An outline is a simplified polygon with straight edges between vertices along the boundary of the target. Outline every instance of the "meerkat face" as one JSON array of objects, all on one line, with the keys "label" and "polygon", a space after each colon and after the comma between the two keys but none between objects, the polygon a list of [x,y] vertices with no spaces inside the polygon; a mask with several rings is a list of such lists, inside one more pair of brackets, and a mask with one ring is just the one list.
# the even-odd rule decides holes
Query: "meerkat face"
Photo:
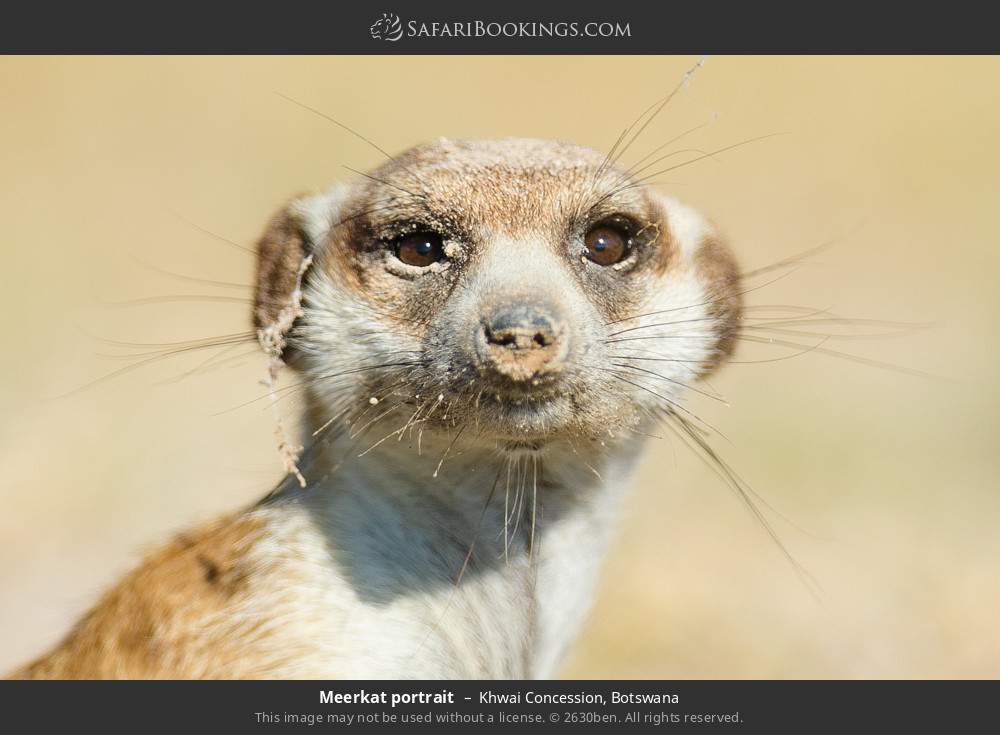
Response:
[{"label": "meerkat face", "polygon": [[[740,310],[738,271],[730,254],[702,218],[688,208],[645,187],[595,151],[563,143],[536,140],[440,141],[410,150],[350,184],[297,200],[277,215],[260,243],[255,321],[258,328],[280,328],[287,342],[284,353],[311,389],[317,421],[365,421],[384,415],[435,431],[469,426],[474,434],[510,447],[537,446],[558,438],[605,439],[679,404],[686,385],[714,369],[731,351]],[[300,287],[302,299],[293,325],[287,318],[289,303]]]}]

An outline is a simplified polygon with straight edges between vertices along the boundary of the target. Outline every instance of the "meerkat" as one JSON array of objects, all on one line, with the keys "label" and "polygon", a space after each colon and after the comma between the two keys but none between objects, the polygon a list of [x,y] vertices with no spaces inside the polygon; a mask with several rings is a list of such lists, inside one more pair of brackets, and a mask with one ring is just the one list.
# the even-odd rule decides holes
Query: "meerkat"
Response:
[{"label": "meerkat", "polygon": [[553,676],[585,620],[620,502],[646,438],[660,420],[688,421],[681,401],[694,382],[716,370],[732,352],[742,309],[739,270],[729,248],[699,213],[648,186],[646,178],[618,165],[613,156],[567,143],[528,139],[441,141],[413,148],[357,179],[293,201],[274,216],[258,244],[254,323],[266,347],[292,371],[307,400],[302,420],[303,454],[288,456],[290,473],[278,487],[255,506],[178,537],[152,554],[105,595],[56,648],[12,675],[25,678],[533,678]]}]

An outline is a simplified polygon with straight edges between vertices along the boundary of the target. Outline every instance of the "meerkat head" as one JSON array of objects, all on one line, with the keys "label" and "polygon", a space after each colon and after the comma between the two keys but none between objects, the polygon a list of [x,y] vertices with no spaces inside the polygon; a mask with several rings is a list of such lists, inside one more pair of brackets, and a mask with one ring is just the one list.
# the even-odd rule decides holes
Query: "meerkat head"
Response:
[{"label": "meerkat head", "polygon": [[[371,172],[322,194],[298,198],[275,216],[260,242],[254,320],[258,329],[278,331],[283,355],[309,387],[314,422],[371,420],[380,414],[430,430],[453,431],[457,425],[472,426],[471,434],[504,447],[537,447],[561,438],[606,439],[676,406],[688,384],[714,370],[731,352],[741,308],[739,273],[732,256],[705,221],[691,209],[652,190],[593,150],[559,142],[512,139],[483,141],[439,141],[411,149]],[[288,306],[301,295],[301,304],[290,320]]]}]

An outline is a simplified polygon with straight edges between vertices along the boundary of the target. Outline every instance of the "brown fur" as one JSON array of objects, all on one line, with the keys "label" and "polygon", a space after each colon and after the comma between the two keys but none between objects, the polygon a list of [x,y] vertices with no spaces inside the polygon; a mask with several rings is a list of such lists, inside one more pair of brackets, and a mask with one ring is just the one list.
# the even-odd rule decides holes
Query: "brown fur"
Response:
[{"label": "brown fur", "polygon": [[252,676],[254,671],[245,658],[247,638],[253,635],[249,624],[234,624],[229,615],[253,593],[251,573],[245,555],[261,536],[262,524],[253,515],[239,515],[218,521],[192,535],[183,535],[147,556],[143,563],[109,591],[54,650],[12,674],[10,678],[35,679],[183,678]]},{"label": "brown fur", "polygon": [[724,361],[731,357],[737,342],[743,307],[743,302],[740,277],[740,269],[732,252],[718,237],[709,237],[701,243],[695,257],[696,267],[711,299],[710,310],[720,321],[719,336],[713,360],[704,366],[703,374],[707,375],[719,368]]}]

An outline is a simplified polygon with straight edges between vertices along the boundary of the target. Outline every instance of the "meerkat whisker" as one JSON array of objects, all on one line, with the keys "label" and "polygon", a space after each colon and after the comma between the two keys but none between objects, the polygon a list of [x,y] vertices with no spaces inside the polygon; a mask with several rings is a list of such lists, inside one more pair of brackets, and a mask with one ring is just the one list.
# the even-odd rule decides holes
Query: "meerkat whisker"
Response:
[{"label": "meerkat whisker", "polygon": [[[86,391],[115,378],[132,372],[146,366],[167,358],[171,358],[186,353],[230,344],[230,342],[220,341],[221,342],[198,344],[161,352],[151,353],[151,356],[142,359],[135,363],[121,367],[56,397],[61,399],[70,397]],[[250,340],[232,340],[232,344],[243,343]]]},{"label": "meerkat whisker", "polygon": [[643,373],[663,380],[686,389],[710,399],[717,401],[728,407],[730,404],[722,397],[709,392],[694,387],[686,383],[637,366],[629,365],[625,363],[613,363],[615,366]]},{"label": "meerkat whisker", "polygon": [[391,413],[403,403],[403,401],[399,401],[388,408],[366,423],[359,429],[352,432],[351,437],[352,439],[357,438],[362,435],[365,431],[367,429],[383,418]]},{"label": "meerkat whisker", "polygon": [[719,430],[695,414],[689,409],[683,406],[676,401],[634,381],[624,377],[619,372],[609,371],[612,376],[621,381],[632,385],[650,393],[660,399],[673,410],[680,411],[684,413],[700,424],[711,433],[713,433],[723,438],[724,440],[729,441],[727,437]]},{"label": "meerkat whisker", "polygon": [[454,437],[445,450],[433,472],[432,477],[437,478],[442,466],[453,448],[461,436],[465,428],[464,424],[458,430]]},{"label": "meerkat whisker", "polygon": [[343,168],[357,175],[361,176],[370,180],[401,191],[417,199],[423,199],[424,195],[416,193],[404,187],[366,173],[357,170],[344,164]]},{"label": "meerkat whisker", "polygon": [[[748,335],[739,335],[737,338],[743,341],[795,349],[803,349],[807,352],[813,352],[880,369],[921,378],[938,381],[948,380],[945,377],[917,369],[826,348],[820,345],[808,346],[792,341],[769,337],[756,337]],[[827,341],[830,337],[825,337],[823,342]]]},{"label": "meerkat whisker", "polygon": [[599,204],[616,195],[628,190],[646,185],[651,178],[685,167],[709,158],[713,158],[722,153],[771,138],[788,134],[783,132],[775,132],[743,140],[705,153],[678,164],[662,169],[619,186],[604,194],[595,204]]},{"label": "meerkat whisker", "polygon": [[125,354],[94,353],[95,356],[105,359],[124,360],[134,360],[140,358],[159,358],[165,359],[197,351],[221,347],[232,347],[256,343],[256,339],[252,337],[241,337],[230,339],[221,339],[212,343],[205,343],[198,345],[190,345],[186,347],[154,350],[145,352],[136,352]]},{"label": "meerkat whisker", "polygon": [[383,437],[373,444],[367,449],[360,453],[357,457],[362,457],[370,452],[392,437],[397,435],[401,441],[401,439],[406,430],[411,424],[413,420],[419,412],[420,408],[410,416],[410,418],[405,420],[402,426]]},{"label": "meerkat whisker", "polygon": [[275,95],[330,122],[344,130],[365,143],[384,156],[387,160],[391,162],[395,160],[387,151],[369,139],[350,127],[329,115],[317,109],[278,91],[274,91]]},{"label": "meerkat whisker", "polygon": [[694,453],[732,489],[775,544],[814,599],[818,601],[822,600],[822,588],[814,576],[797,560],[784,543],[772,525],[754,501],[754,496],[763,501],[717,453],[691,425],[681,417],[675,414],[666,423],[684,443],[694,450]]},{"label": "meerkat whisker", "polygon": [[195,347],[203,345],[209,347],[227,343],[229,340],[256,341],[256,334],[251,331],[195,339],[156,343],[152,342],[133,342],[108,339],[84,332],[90,338],[107,344],[126,347],[149,348],[159,347],[164,348]]},{"label": "meerkat whisker", "polygon": [[196,223],[173,210],[172,214],[175,218],[202,234],[216,241],[229,246],[253,257],[257,258],[257,252],[253,249],[218,234]]},{"label": "meerkat whisker", "polygon": [[117,301],[101,301],[101,306],[111,308],[127,308],[132,307],[186,302],[227,303],[246,305],[252,304],[253,300],[248,297],[229,296],[210,294],[174,294],[169,295],[146,297]]},{"label": "meerkat whisker", "polygon": [[538,493],[538,455],[532,454],[532,496],[531,519],[531,526],[529,540],[529,555],[533,556],[535,547],[535,540],[536,520]]},{"label": "meerkat whisker", "polygon": [[924,327],[899,328],[892,331],[888,331],[869,333],[857,333],[851,334],[827,332],[817,332],[805,330],[797,330],[765,325],[747,325],[742,328],[744,332],[750,331],[794,337],[809,337],[848,340],[868,340],[907,336]]},{"label": "meerkat whisker", "polygon": [[160,381],[160,384],[172,384],[194,375],[208,371],[237,360],[245,360],[260,353],[256,347],[235,355],[228,355],[229,352],[245,344],[241,342],[225,347],[215,354],[191,368],[174,377]]},{"label": "meerkat whisker", "polygon": [[636,171],[636,167],[644,163],[657,153],[670,145],[677,142],[695,132],[706,127],[710,123],[702,123],[686,130],[649,151],[646,155],[636,161],[622,173],[632,177]]},{"label": "meerkat whisker", "polygon": [[706,150],[699,148],[687,148],[676,150],[658,157],[631,173],[627,176],[623,176],[616,184],[622,184],[631,181],[634,176],[664,161],[679,155],[688,154],[697,154],[704,158],[715,160],[715,152]]},{"label": "meerkat whisker", "polygon": [[[674,89],[663,98],[647,118],[631,137],[611,159],[609,164],[614,164],[623,156],[654,119],[665,109],[678,93],[686,87],[692,77],[705,63],[708,57],[702,57],[691,68],[686,71]],[[645,111],[639,120],[646,115]]]},{"label": "meerkat whisker", "polygon": [[[612,326],[620,323],[662,314],[710,306],[718,301],[718,295],[696,303],[680,306],[673,306],[669,308],[638,314],[620,317],[614,320],[605,323],[605,326]],[[769,281],[750,288],[735,291],[732,296],[738,298],[776,283],[792,275],[793,271],[776,277]]]},{"label": "meerkat whisker", "polygon": [[708,332],[704,333],[672,334],[662,334],[644,335],[614,339],[605,340],[604,343],[609,345],[640,341],[659,340],[668,340],[672,339],[681,340],[699,339],[700,338],[707,339],[711,337],[713,333]]},{"label": "meerkat whisker", "polygon": [[505,564],[509,562],[509,547],[510,541],[508,531],[510,516],[510,490],[511,466],[514,459],[514,455],[510,455],[507,459],[505,489],[504,512],[504,520],[502,529],[503,541],[503,557]]},{"label": "meerkat whisker", "polygon": [[613,338],[623,334],[639,330],[657,327],[669,327],[681,324],[713,322],[716,318],[713,316],[695,318],[678,320],[666,322],[658,322],[650,324],[640,325],[612,332],[607,335],[608,338]]},{"label": "meerkat whisker", "polygon": [[514,523],[513,529],[511,531],[511,541],[516,542],[517,538],[517,534],[523,514],[525,499],[527,492],[526,484],[527,472],[527,460],[525,460],[523,468],[519,458],[516,465],[517,486],[512,508]]},{"label": "meerkat whisker", "polygon": [[[317,385],[328,385],[335,379],[356,375],[360,373],[382,369],[389,364],[378,364],[347,370],[340,374],[331,374],[308,379],[295,384],[274,388],[274,394],[279,396],[279,402],[292,397],[297,393]],[[271,393],[267,393],[211,415],[218,416],[235,411],[271,398]],[[391,363],[391,365],[400,365],[404,363]]]},{"label": "meerkat whisker", "polygon": [[165,276],[182,281],[226,288],[231,288],[245,290],[251,290],[255,287],[251,284],[228,281],[211,279],[179,273],[162,268],[142,259],[135,255],[131,255],[132,260],[144,268]]}]

